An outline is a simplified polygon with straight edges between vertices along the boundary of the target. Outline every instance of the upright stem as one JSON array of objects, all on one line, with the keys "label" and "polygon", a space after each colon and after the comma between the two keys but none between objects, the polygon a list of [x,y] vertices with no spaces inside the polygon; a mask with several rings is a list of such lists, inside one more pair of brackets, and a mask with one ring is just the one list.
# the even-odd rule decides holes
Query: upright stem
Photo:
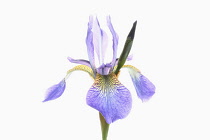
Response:
[{"label": "upright stem", "polygon": [[102,140],[107,140],[108,132],[109,128],[109,124],[107,123],[106,122],[104,118],[100,112],[99,113],[100,120],[101,126],[102,136]]}]

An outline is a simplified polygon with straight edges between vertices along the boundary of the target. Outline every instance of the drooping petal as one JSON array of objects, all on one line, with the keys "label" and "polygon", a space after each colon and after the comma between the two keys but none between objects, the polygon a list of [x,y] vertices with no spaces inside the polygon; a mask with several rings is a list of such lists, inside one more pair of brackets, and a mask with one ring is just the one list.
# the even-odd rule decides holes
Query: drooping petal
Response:
[{"label": "drooping petal", "polygon": [[154,95],[155,91],[155,87],[153,83],[147,78],[143,75],[141,73],[138,69],[130,65],[124,65],[123,68],[128,68],[129,72],[130,75],[132,80],[138,96],[142,101],[146,101],[152,97]]},{"label": "drooping petal", "polygon": [[67,78],[73,73],[71,72],[78,71],[83,71],[88,73],[93,80],[94,78],[94,74],[91,68],[85,65],[79,65],[77,66],[76,66],[73,68],[67,71],[67,73],[65,77],[65,80],[69,79]]},{"label": "drooping petal", "polygon": [[93,37],[92,26],[93,28],[93,18],[94,17],[90,16],[88,26],[86,41],[87,49],[89,60],[91,67],[95,74],[95,65],[94,52]]},{"label": "drooping petal", "polygon": [[112,44],[113,50],[113,56],[112,63],[111,63],[114,68],[115,61],[117,56],[117,52],[118,40],[119,38],[113,27],[113,25],[112,25],[110,16],[107,16],[107,24],[112,34],[113,38],[113,46]]},{"label": "drooping petal", "polygon": [[54,85],[47,90],[45,100],[42,102],[50,101],[48,100],[53,100],[59,98],[63,93],[65,89],[66,85],[65,79],[62,80],[62,81],[55,85]]},{"label": "drooping petal", "polygon": [[89,89],[86,100],[88,105],[94,108],[100,112],[104,117],[107,123],[109,124],[119,119],[122,119],[126,117],[129,113],[131,109],[132,105],[132,100],[131,95],[128,89],[119,82],[115,74],[111,73],[110,75],[103,75],[97,74],[96,77],[95,81],[91,88]]},{"label": "drooping petal", "polygon": [[91,68],[85,65],[79,65],[77,66],[76,66],[73,68],[67,71],[67,73],[65,77],[62,81],[55,85],[54,85],[47,90],[46,92],[46,96],[44,101],[42,102],[50,101],[48,100],[53,100],[60,97],[63,93],[65,89],[66,85],[66,81],[68,78],[72,73],[72,72],[77,71],[83,71],[88,73],[93,80],[94,78],[94,74]]},{"label": "drooping petal", "polygon": [[97,16],[93,21],[93,25],[92,29],[93,35],[93,40],[94,48],[98,57],[99,63],[99,65],[102,65],[104,63],[104,59],[105,53],[108,43],[108,37],[105,31],[103,31],[100,27],[100,25],[98,21]]},{"label": "drooping petal", "polygon": [[91,67],[90,62],[86,60],[80,59],[74,59],[70,57],[66,58],[72,63],[75,63],[85,65],[89,67]]}]

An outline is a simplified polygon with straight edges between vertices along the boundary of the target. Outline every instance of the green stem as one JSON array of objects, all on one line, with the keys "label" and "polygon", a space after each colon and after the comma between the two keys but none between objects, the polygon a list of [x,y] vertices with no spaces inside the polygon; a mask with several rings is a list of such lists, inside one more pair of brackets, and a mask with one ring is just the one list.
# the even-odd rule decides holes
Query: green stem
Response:
[{"label": "green stem", "polygon": [[109,124],[107,123],[106,122],[104,118],[100,112],[99,115],[101,124],[102,138],[102,140],[107,140],[108,132],[109,128]]}]

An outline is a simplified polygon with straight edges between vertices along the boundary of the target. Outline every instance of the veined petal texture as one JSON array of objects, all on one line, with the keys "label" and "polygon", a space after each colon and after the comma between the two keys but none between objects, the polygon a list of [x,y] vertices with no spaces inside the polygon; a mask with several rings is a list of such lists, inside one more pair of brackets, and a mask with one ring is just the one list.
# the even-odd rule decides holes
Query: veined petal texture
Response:
[{"label": "veined petal texture", "polygon": [[104,62],[105,53],[108,43],[108,37],[105,31],[103,31],[100,27],[99,21],[98,20],[96,16],[93,21],[93,25],[92,29],[93,35],[93,42],[95,51],[98,57],[99,63],[101,66]]},{"label": "veined petal texture", "polygon": [[119,119],[125,118],[129,113],[131,109],[132,105],[132,100],[131,95],[129,90],[119,82],[115,74],[113,73],[112,73],[108,75],[103,75],[97,74],[96,77],[95,81],[91,88],[88,91],[86,100],[88,105],[94,108],[100,112],[103,116],[108,124],[109,124]]},{"label": "veined petal texture", "polygon": [[141,73],[138,69],[130,65],[124,65],[124,68],[128,68],[129,72],[130,75],[132,80],[138,96],[142,101],[146,101],[152,97],[154,95],[155,91],[155,87],[153,83],[147,78],[143,75]]},{"label": "veined petal texture", "polygon": [[112,34],[113,38],[113,46],[112,44],[113,50],[113,55],[112,66],[114,66],[117,55],[118,40],[119,38],[113,27],[113,25],[112,25],[110,16],[107,16],[107,24]]},{"label": "veined petal texture", "polygon": [[88,26],[86,41],[88,56],[91,67],[95,74],[95,66],[94,51],[93,36],[92,27],[93,29],[93,18],[94,17],[90,16]]},{"label": "veined petal texture", "polygon": [[63,93],[65,89],[66,85],[65,79],[62,80],[62,81],[55,85],[54,85],[47,90],[45,100],[42,102],[50,101],[48,100],[53,100],[61,96]]}]

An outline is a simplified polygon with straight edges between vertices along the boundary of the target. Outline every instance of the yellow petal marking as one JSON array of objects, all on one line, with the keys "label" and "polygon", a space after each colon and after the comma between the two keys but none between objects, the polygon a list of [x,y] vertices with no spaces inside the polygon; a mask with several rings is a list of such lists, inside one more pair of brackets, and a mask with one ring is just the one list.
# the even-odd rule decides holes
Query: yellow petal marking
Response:
[{"label": "yellow petal marking", "polygon": [[121,68],[129,68],[136,71],[136,72],[140,72],[141,74],[140,70],[135,67],[131,65],[125,65]]},{"label": "yellow petal marking", "polygon": [[80,70],[78,71],[83,71],[88,73],[93,80],[94,78],[94,74],[91,68],[85,65],[80,65],[76,66],[73,68],[67,71],[67,74],[65,78],[66,80],[72,72],[75,71]]},{"label": "yellow petal marking", "polygon": [[121,83],[118,81],[117,76],[113,73],[112,73],[108,75],[103,75],[97,74],[93,86],[99,90],[103,93],[105,94],[103,95],[102,93],[101,96],[106,96],[107,93],[111,94],[115,92],[114,90],[116,90],[116,89]]}]

